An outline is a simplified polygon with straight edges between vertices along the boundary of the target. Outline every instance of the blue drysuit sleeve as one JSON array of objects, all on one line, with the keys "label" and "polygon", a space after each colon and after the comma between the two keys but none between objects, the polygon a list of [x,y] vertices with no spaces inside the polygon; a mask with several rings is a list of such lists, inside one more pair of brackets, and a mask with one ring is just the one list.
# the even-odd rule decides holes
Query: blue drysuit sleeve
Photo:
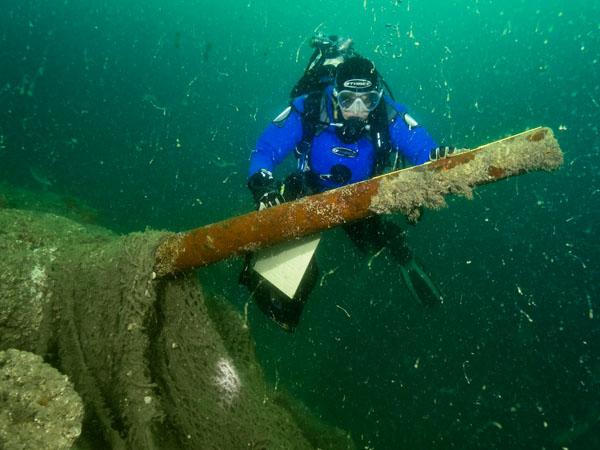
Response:
[{"label": "blue drysuit sleeve", "polygon": [[397,113],[390,125],[390,138],[392,147],[406,158],[412,165],[419,165],[429,161],[430,151],[434,149],[438,146],[437,142],[430,136],[426,129],[418,124],[407,114],[406,109],[401,105],[386,98],[390,107],[394,108]]},{"label": "blue drysuit sleeve", "polygon": [[301,113],[303,109],[304,98],[301,97],[295,100],[293,105],[288,113],[287,117],[280,118],[285,114],[285,111],[266,128],[258,139],[255,150],[251,154],[250,159],[249,176],[263,169],[273,172],[276,166],[282,162],[289,154],[293,152],[296,146],[301,141],[303,132]]}]

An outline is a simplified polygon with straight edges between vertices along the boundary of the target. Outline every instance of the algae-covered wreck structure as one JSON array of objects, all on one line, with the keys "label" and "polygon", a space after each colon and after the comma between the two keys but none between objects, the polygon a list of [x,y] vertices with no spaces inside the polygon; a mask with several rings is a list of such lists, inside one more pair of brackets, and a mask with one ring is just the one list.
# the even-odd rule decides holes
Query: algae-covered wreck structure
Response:
[{"label": "algae-covered wreck structure", "polygon": [[[562,163],[562,155],[550,129],[538,129],[453,157],[227,221],[182,234],[151,231],[122,235],[48,212],[19,209],[9,194],[3,194],[0,210],[0,436],[0,448],[163,449],[350,449],[355,447],[348,433],[320,422],[296,400],[270,388],[264,380],[247,325],[227,301],[206,297],[192,268],[286,240],[292,239],[377,213],[397,211],[414,218],[420,207],[440,207],[446,193],[469,195],[473,186],[531,170],[554,169]],[[284,221],[297,223],[293,234],[284,234]],[[236,233],[236,224],[244,224],[245,234]]]},{"label": "algae-covered wreck structure", "polygon": [[[0,212],[0,247],[3,257],[0,261],[0,336],[3,349],[11,349],[0,354],[0,401],[3,413],[0,417],[0,442],[3,448],[35,448],[31,440],[41,435],[50,448],[71,448],[81,429],[82,408],[85,404],[87,436],[96,448],[174,449],[275,448],[352,448],[351,441],[340,431],[320,426],[303,410],[267,388],[254,354],[251,338],[240,316],[228,304],[207,301],[193,273],[167,279],[153,277],[154,249],[164,233],[150,232],[119,236],[100,228],[83,225],[53,214],[2,208]],[[40,355],[67,376],[54,381],[43,373],[51,368],[37,356],[33,367],[30,354]],[[35,382],[26,382],[22,372],[28,368]],[[43,412],[52,408],[61,409],[61,414]],[[61,377],[54,368],[54,377]]]}]

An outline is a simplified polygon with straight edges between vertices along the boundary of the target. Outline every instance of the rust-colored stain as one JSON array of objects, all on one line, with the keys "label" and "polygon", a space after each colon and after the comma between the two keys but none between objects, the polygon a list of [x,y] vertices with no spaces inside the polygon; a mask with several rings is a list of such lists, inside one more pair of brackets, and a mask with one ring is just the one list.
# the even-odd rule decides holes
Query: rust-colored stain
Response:
[{"label": "rust-colored stain", "polygon": [[541,140],[545,138],[546,133],[546,129],[541,129],[531,135],[527,138],[529,141],[536,142]]},{"label": "rust-colored stain", "polygon": [[[376,177],[353,185],[349,185],[263,210],[253,212],[195,229],[183,234],[174,235],[164,241],[157,250],[155,268],[157,276],[161,276],[206,265],[247,251],[265,247],[287,240],[308,235],[343,224],[359,220],[374,214],[370,209],[371,201],[379,189],[381,181],[392,179],[404,171],[436,171],[442,178],[446,175],[440,173],[472,162],[478,155],[499,147],[503,148],[515,144],[523,145],[525,139],[531,142],[540,141],[548,137],[549,129],[535,129],[526,136],[512,137],[495,142],[427,164],[410,168]],[[507,171],[501,167],[491,166],[487,171],[489,178],[478,179],[475,184],[482,184],[517,174],[514,170]]]},{"label": "rust-colored stain", "polygon": [[346,186],[320,194],[303,198],[294,202],[290,202],[260,211],[256,211],[193,230],[181,236],[176,236],[162,243],[156,253],[157,259],[155,270],[159,276],[209,264],[233,255],[243,253],[249,246],[259,248],[293,238],[303,236],[366,217],[372,214],[369,208],[372,197],[378,191],[380,179],[375,178],[364,182]]},{"label": "rust-colored stain", "polygon": [[505,170],[494,166],[490,166],[488,169],[488,173],[493,179],[497,179],[505,177],[506,173]]},{"label": "rust-colored stain", "polygon": [[454,156],[436,161],[430,164],[429,168],[440,171],[446,171],[458,166],[465,164],[471,161],[475,158],[475,152],[472,151]]}]

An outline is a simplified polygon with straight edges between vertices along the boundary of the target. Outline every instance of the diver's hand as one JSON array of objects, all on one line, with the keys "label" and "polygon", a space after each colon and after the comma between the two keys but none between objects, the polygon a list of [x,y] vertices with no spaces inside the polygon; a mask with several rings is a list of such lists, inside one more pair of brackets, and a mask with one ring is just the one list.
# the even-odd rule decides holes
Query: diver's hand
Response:
[{"label": "diver's hand", "polygon": [[265,169],[262,169],[250,177],[248,181],[248,187],[252,193],[257,209],[260,210],[280,204],[284,201],[281,191],[282,183],[274,179],[272,173]]},{"label": "diver's hand", "polygon": [[430,161],[434,161],[445,158],[451,155],[456,152],[456,148],[452,146],[440,146],[431,150],[429,155]]}]

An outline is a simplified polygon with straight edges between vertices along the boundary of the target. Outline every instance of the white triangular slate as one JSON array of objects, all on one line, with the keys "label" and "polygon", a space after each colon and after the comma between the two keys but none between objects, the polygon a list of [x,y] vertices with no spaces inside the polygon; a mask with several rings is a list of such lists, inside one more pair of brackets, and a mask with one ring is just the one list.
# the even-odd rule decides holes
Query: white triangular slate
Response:
[{"label": "white triangular slate", "polygon": [[253,268],[257,272],[286,295],[290,298],[293,298],[320,240],[320,235],[313,235],[302,239],[283,243],[263,250],[257,253],[255,263]]}]

